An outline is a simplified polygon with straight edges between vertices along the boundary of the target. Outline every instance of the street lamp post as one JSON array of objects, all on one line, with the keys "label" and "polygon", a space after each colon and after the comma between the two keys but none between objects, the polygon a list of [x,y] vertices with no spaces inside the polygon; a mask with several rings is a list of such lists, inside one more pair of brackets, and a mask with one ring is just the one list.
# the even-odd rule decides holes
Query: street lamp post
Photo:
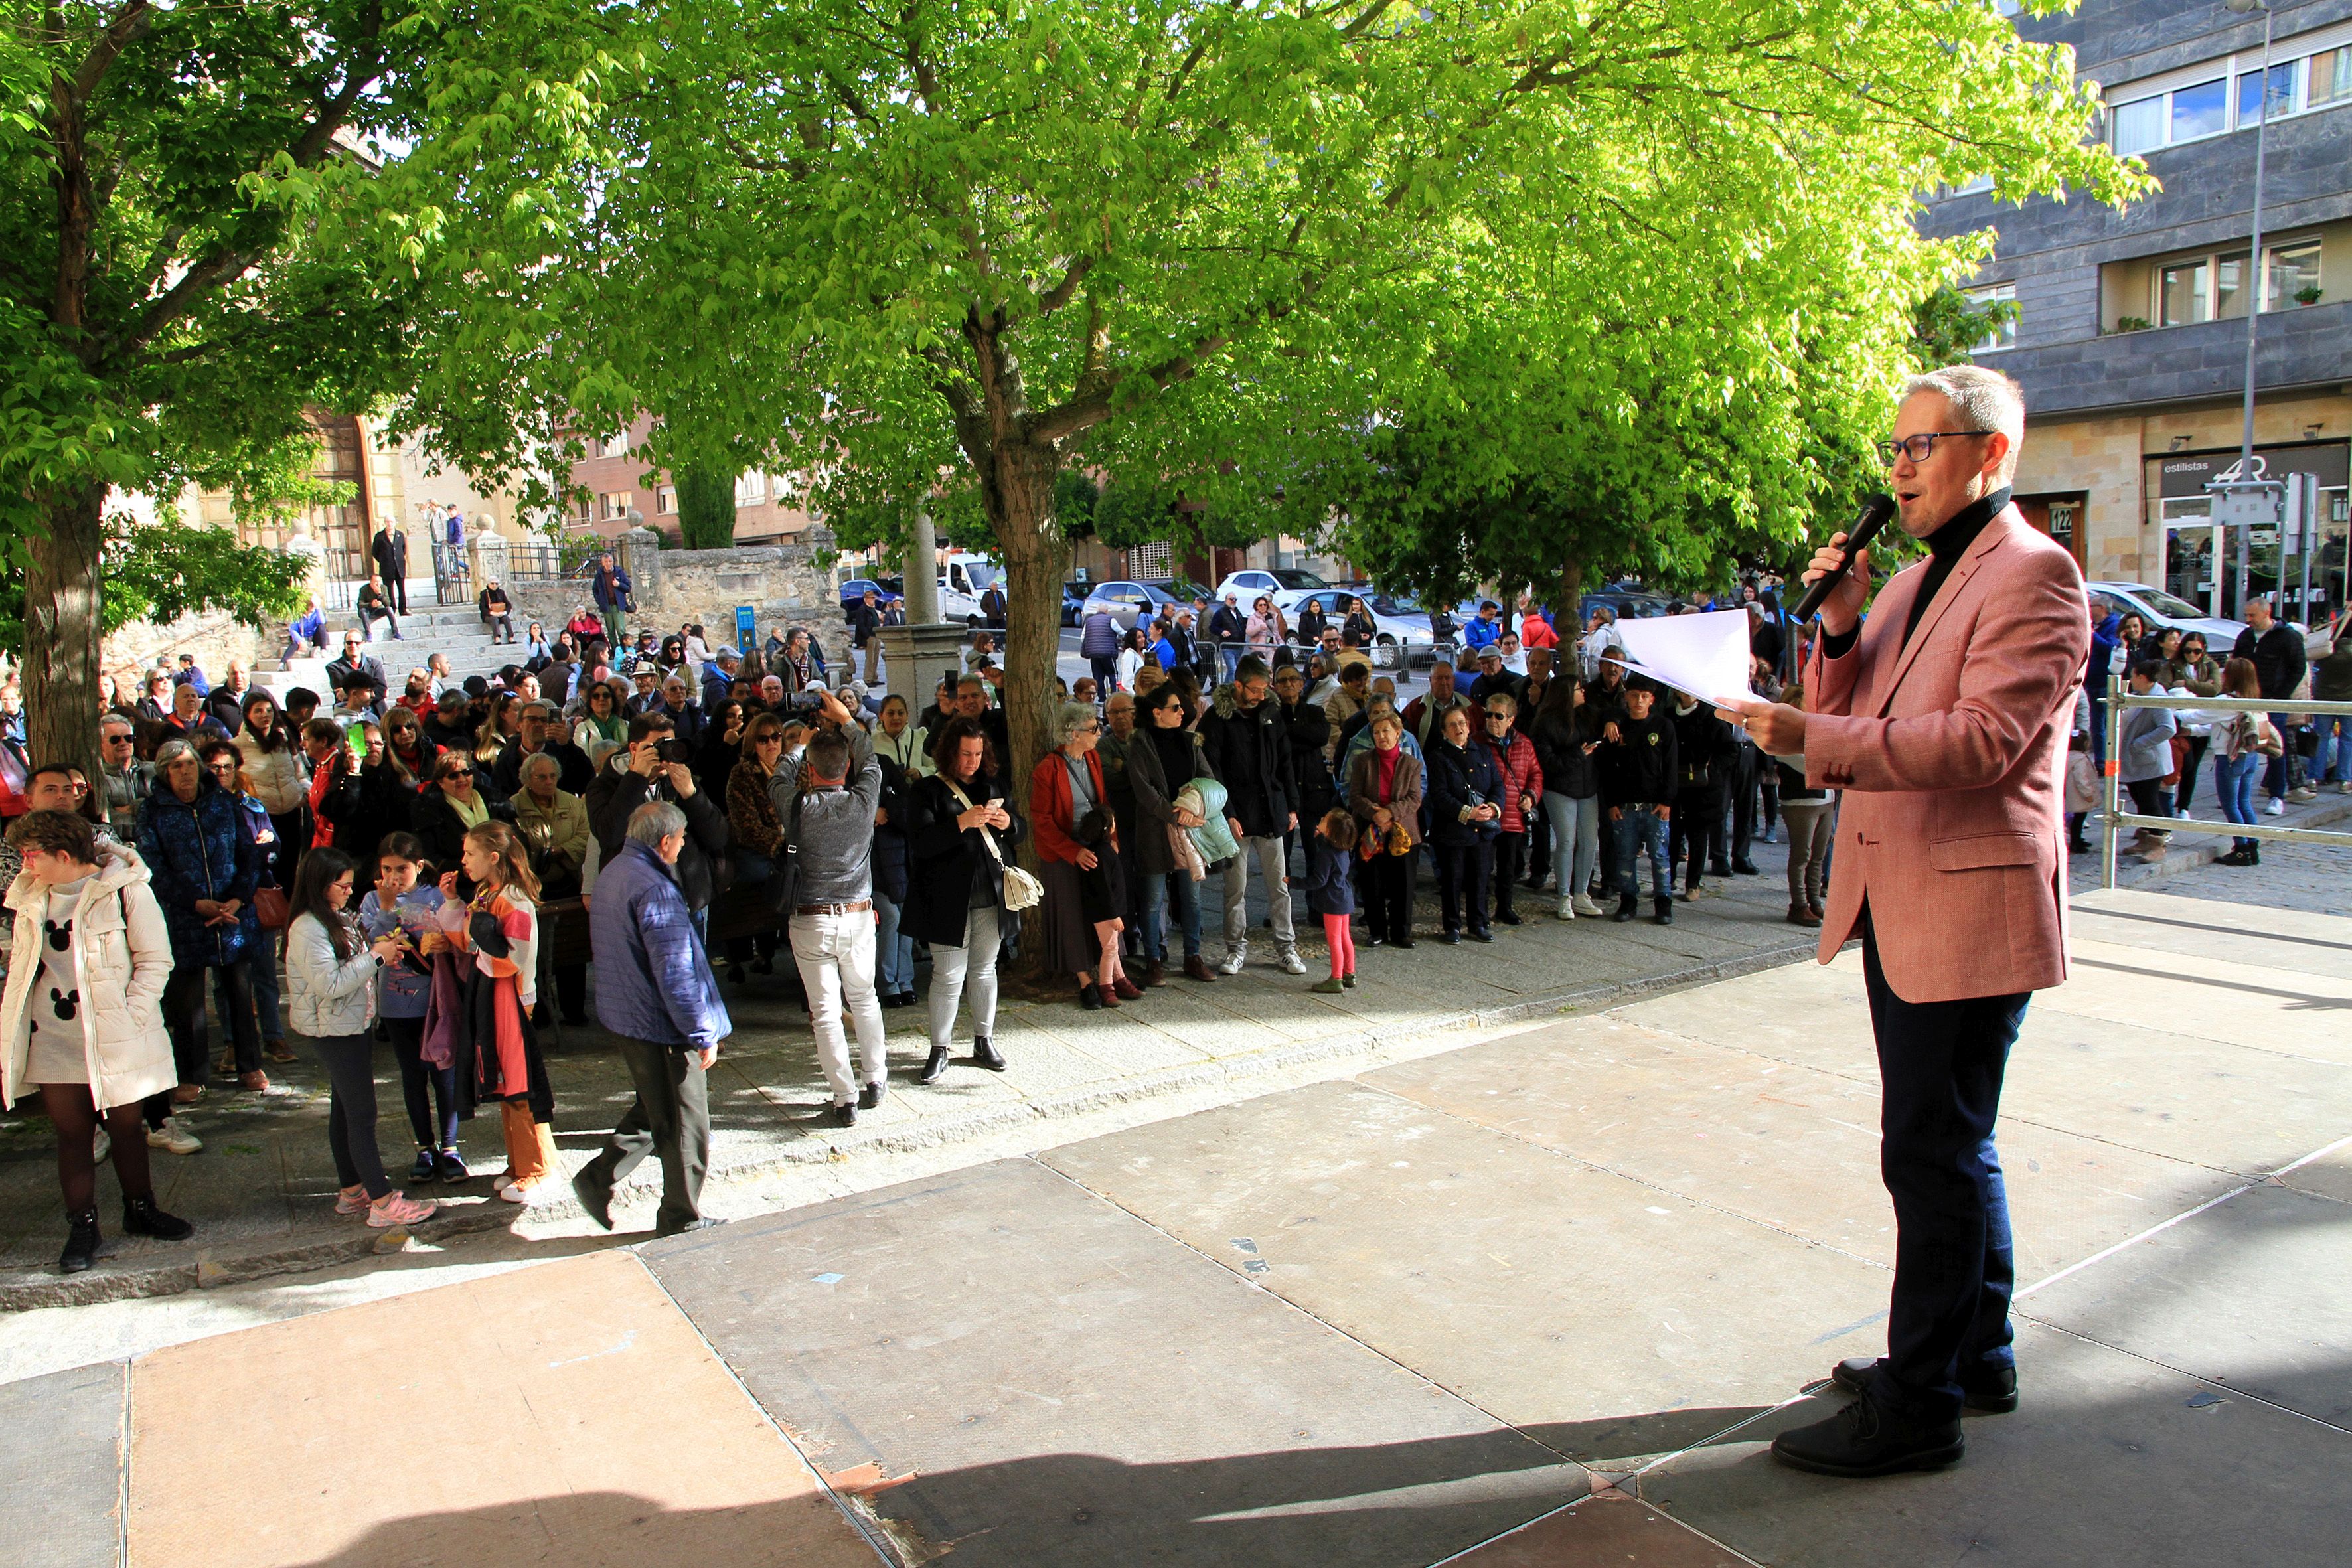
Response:
[{"label": "street lamp post", "polygon": [[[2252,479],[2256,378],[2256,348],[2267,276],[2263,251],[2263,198],[2274,12],[2266,0],[2225,0],[2226,9],[2242,16],[2260,9],[2264,18],[2264,47],[2257,96],[2258,114],[2249,265],[2252,274],[2248,315],[2240,477]],[[2238,611],[2242,616],[2250,584],[2250,528],[2241,526],[2237,540],[2236,595]],[[2233,80],[2232,91],[2241,90]]]}]

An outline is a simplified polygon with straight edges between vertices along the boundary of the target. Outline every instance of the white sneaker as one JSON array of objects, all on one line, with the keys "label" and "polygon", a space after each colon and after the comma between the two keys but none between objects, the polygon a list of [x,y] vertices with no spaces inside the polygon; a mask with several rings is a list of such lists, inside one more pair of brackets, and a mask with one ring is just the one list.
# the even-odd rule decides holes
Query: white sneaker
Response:
[{"label": "white sneaker", "polygon": [[1605,913],[1597,902],[1585,894],[1578,894],[1570,900],[1575,914],[1586,918],[1600,918]]},{"label": "white sneaker", "polygon": [[1286,947],[1278,950],[1276,963],[1286,974],[1300,975],[1307,973],[1307,966],[1294,947]]},{"label": "white sneaker", "polygon": [[1229,976],[1240,973],[1246,962],[1246,944],[1234,946],[1217,966],[1219,973]]},{"label": "white sneaker", "polygon": [[2176,811],[2176,819],[2184,821],[2192,820],[2189,811],[2183,809]]},{"label": "white sneaker", "polygon": [[1559,902],[1555,911],[1555,918],[1563,921],[1573,921],[1577,912],[1574,907],[1575,900],[1571,898],[1563,898]]},{"label": "white sneaker", "polygon": [[162,1149],[176,1155],[189,1155],[200,1151],[204,1146],[202,1141],[188,1129],[184,1117],[166,1118],[163,1127],[148,1131],[147,1140],[151,1148]]},{"label": "white sneaker", "polygon": [[2284,799],[2275,796],[2271,798],[2265,808],[2265,815],[2276,816],[2284,814]]}]

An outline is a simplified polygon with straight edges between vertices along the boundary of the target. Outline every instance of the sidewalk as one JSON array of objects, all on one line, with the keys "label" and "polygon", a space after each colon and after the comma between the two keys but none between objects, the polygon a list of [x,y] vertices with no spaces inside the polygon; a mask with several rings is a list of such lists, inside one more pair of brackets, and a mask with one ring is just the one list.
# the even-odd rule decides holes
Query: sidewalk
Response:
[{"label": "sidewalk", "polygon": [[[2125,892],[2079,898],[2071,980],[2036,997],[2011,1065],[2000,1135],[2018,1232],[2020,1410],[1969,1419],[1958,1468],[1856,1484],[1794,1474],[1769,1459],[1765,1439],[1830,1407],[1809,1394],[1836,1359],[1881,1349],[1893,1233],[1877,1165],[1877,1077],[1856,954],[1687,989],[1360,1074],[687,1236],[171,1346],[0,1387],[0,1455],[44,1480],[13,1519],[58,1568],[389,1568],[424,1563],[937,1564],[949,1568],[1320,1565],[1357,1568],[1728,1568],[1763,1563],[1846,1568],[1996,1559],[2010,1568],[2334,1568],[2352,1494],[2352,1312],[2338,1285],[2352,1262],[2352,1048],[2311,1021],[2352,1008],[2352,920]],[[493,1433],[481,1455],[402,1459],[394,1485],[358,1459],[371,1442]],[[220,1455],[250,1458],[225,1488]]]},{"label": "sidewalk", "polygon": [[[847,1131],[824,1121],[828,1099],[784,958],[777,974],[727,990],[736,1030],[713,1073],[712,1198],[759,1189],[765,1208],[835,1196],[898,1176],[866,1173],[870,1153],[964,1150],[963,1161],[1042,1147],[1111,1125],[1165,1116],[1454,1046],[1498,1024],[1612,1005],[1629,995],[1747,972],[1811,952],[1812,933],[1786,924],[1781,848],[1758,845],[1759,877],[1734,878],[1719,895],[1678,907],[1674,927],[1612,921],[1554,921],[1551,898],[1522,891],[1520,928],[1496,927],[1493,944],[1361,950],[1359,987],[1335,997],[1307,992],[1328,964],[1319,935],[1300,942],[1312,973],[1293,978],[1274,968],[1270,932],[1254,928],[1249,969],[1205,986],[1180,978],[1113,1012],[1005,999],[995,1037],[1010,1065],[1001,1076],[960,1062],[933,1088],[911,1081],[927,1051],[922,1008],[885,1010],[894,1060],[890,1099]],[[100,1214],[109,1248],[92,1271],[67,1279],[54,1266],[63,1236],[48,1124],[37,1117],[0,1120],[0,1310],[162,1294],[330,1265],[402,1245],[405,1233],[372,1232],[331,1213],[336,1185],[326,1141],[324,1077],[306,1054],[258,1097],[214,1085],[188,1117],[206,1148],[186,1160],[154,1152],[160,1203],[198,1226],[194,1241],[171,1245],[119,1237],[111,1176],[100,1174]],[[586,1163],[634,1095],[624,1066],[593,1027],[570,1030],[551,1056],[559,1145],[569,1169]],[[494,1119],[477,1119],[461,1136],[467,1156],[485,1174],[453,1190],[420,1184],[412,1194],[447,1200],[445,1213],[415,1228],[415,1240],[519,1225],[530,1235],[580,1220],[570,1197],[524,1216],[490,1194],[488,1176],[503,1167]],[[411,1144],[389,1050],[379,1055],[379,1143],[397,1184]],[[659,1170],[649,1161],[615,1204],[621,1229],[648,1226]],[[1420,930],[1435,930],[1434,891],[1424,884]],[[1213,959],[1224,950],[1213,932],[1203,946]]]}]

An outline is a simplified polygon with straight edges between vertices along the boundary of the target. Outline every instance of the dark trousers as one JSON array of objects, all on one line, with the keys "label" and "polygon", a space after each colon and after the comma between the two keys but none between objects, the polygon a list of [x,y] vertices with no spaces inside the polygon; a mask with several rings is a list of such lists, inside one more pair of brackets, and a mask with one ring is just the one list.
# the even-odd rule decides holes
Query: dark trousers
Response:
[{"label": "dark trousers", "polygon": [[1669,822],[1669,863],[1679,860],[1687,853],[1688,863],[1685,875],[1685,887],[1697,889],[1710,857],[1719,863],[1723,855],[1723,816],[1719,788],[1713,786],[1677,793]]},{"label": "dark trousers", "polygon": [[1757,770],[1755,751],[1751,747],[1741,746],[1742,763],[1735,771],[1730,783],[1730,855],[1734,863],[1747,861],[1756,824]]},{"label": "dark trousers", "polygon": [[1865,907],[1863,923],[1865,979],[1883,1081],[1882,1170],[1897,1221],[1895,1268],[1889,1313],[1889,1353],[1873,1390],[1884,1403],[1926,1422],[1956,1419],[1961,1411],[1962,1383],[2015,1364],[2009,1310],[2014,1285],[2013,1250],[2004,1183],[1993,1136],[2007,1057],[2021,1029],[2031,993],[1935,1003],[1905,1003],[1885,979]]},{"label": "dark trousers", "polygon": [[380,619],[389,624],[392,637],[398,639],[401,636],[397,615],[390,609],[378,611],[362,605],[357,612],[364,638],[369,641],[374,640],[373,628],[375,622]]},{"label": "dark trousers", "polygon": [[1433,846],[1436,867],[1443,930],[1451,933],[1463,929],[1463,910],[1467,910],[1471,931],[1486,930],[1486,892],[1493,864],[1493,844],[1484,839],[1467,846]]},{"label": "dark trousers", "polygon": [[386,569],[383,584],[383,590],[387,600],[396,610],[399,615],[409,615],[410,611],[405,591],[405,573],[394,573]]},{"label": "dark trousers", "polygon": [[1091,673],[1097,685],[1098,693],[1107,696],[1114,689],[1117,666],[1116,656],[1110,657],[1090,657],[1089,661]]},{"label": "dark trousers", "polygon": [[341,1186],[363,1186],[372,1200],[392,1191],[376,1142],[378,1112],[373,1066],[373,1043],[366,1035],[312,1038],[312,1047],[328,1074],[331,1090],[328,1142]]},{"label": "dark trousers", "polygon": [[1497,917],[1516,914],[1514,902],[1515,889],[1527,860],[1528,835],[1504,832],[1498,835],[1492,844],[1493,874],[1492,879],[1493,912]]},{"label": "dark trousers", "polygon": [[615,1037],[636,1089],[636,1099],[609,1136],[604,1147],[577,1175],[574,1182],[608,1200],[614,1187],[650,1153],[658,1154],[663,1171],[663,1194],[656,1226],[657,1235],[675,1234],[700,1216],[699,1196],[709,1161],[709,1124],[707,1076],[698,1060],[678,1047]]},{"label": "dark trousers", "polygon": [[[1530,888],[1541,889],[1547,871],[1553,866],[1549,817],[1538,801],[1538,809],[1526,818],[1527,835],[1525,863],[1526,882]],[[1564,888],[1559,891],[1564,898],[1571,890]]]},{"label": "dark trousers", "polygon": [[391,1040],[401,1074],[404,1099],[415,1142],[420,1149],[456,1149],[457,1142],[458,1103],[455,1066],[436,1067],[422,1058],[423,1017],[387,1017],[383,1020]]},{"label": "dark trousers", "polygon": [[222,968],[233,1014],[225,1022],[233,1041],[236,1068],[239,1073],[260,1070],[260,1045],[249,959],[242,957],[231,964],[176,963],[167,980],[163,999],[164,1020],[173,1047],[180,1083],[200,1085],[206,1081],[205,1009],[205,983],[208,969]]},{"label": "dark trousers", "polygon": [[1411,939],[1413,889],[1419,847],[1404,856],[1380,855],[1368,861],[1357,862],[1358,885],[1361,890],[1369,935],[1391,942]]}]

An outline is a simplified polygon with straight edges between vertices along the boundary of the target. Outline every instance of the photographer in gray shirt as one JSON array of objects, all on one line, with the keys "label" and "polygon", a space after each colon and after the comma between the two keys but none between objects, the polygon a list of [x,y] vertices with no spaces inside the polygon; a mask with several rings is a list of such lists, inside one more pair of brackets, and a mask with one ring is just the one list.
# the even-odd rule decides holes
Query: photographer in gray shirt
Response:
[{"label": "photographer in gray shirt", "polygon": [[[779,767],[769,788],[793,859],[795,884],[787,929],[806,995],[820,1060],[833,1095],[832,1120],[839,1127],[854,1126],[858,1109],[876,1110],[886,1094],[887,1041],[876,984],[877,930],[872,900],[871,856],[882,778],[866,733],[836,696],[817,687],[819,730],[810,737],[797,768]],[[845,1004],[855,1023],[864,1081],[860,1089],[852,1075],[842,1016]]]}]

